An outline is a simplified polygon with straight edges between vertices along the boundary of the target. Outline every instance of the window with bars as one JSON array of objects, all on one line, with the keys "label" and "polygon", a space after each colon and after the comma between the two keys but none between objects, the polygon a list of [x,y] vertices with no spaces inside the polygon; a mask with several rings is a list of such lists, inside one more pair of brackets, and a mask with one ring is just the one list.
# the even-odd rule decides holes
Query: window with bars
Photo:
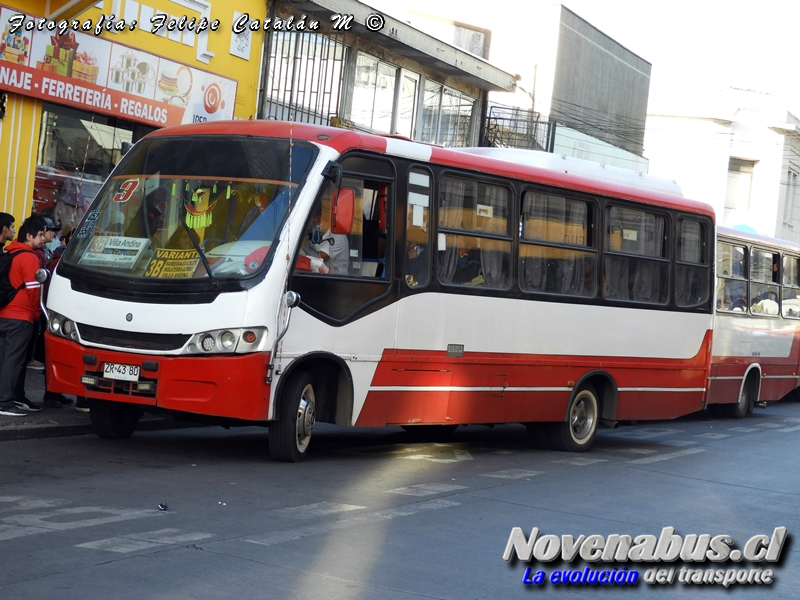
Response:
[{"label": "window with bars", "polygon": [[344,43],[344,35],[322,34],[311,32],[274,32],[272,36],[263,114],[270,118],[322,124],[329,124],[330,117],[339,114],[342,78],[347,49]]}]

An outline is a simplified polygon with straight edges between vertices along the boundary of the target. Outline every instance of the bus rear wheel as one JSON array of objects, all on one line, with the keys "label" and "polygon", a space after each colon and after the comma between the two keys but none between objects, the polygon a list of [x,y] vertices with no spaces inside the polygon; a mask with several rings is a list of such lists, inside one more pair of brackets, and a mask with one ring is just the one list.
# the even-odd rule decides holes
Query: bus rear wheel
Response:
[{"label": "bus rear wheel", "polygon": [[729,418],[741,419],[751,413],[753,409],[754,396],[753,392],[752,379],[748,378],[742,387],[738,401],[734,404],[729,404],[723,405],[725,414]]},{"label": "bus rear wheel", "polygon": [[279,406],[279,419],[270,423],[268,436],[270,455],[275,460],[285,462],[301,462],[307,454],[316,417],[316,411],[315,392],[311,375],[304,370],[293,375],[291,379],[283,389]]},{"label": "bus rear wheel", "polygon": [[130,438],[137,426],[141,415],[141,410],[137,406],[129,404],[90,399],[90,419],[93,430],[98,437],[110,439],[125,439]]},{"label": "bus rear wheel", "polygon": [[571,399],[567,414],[567,421],[547,424],[548,438],[554,449],[569,452],[585,452],[591,447],[595,439],[600,415],[597,393],[591,384],[585,383]]}]

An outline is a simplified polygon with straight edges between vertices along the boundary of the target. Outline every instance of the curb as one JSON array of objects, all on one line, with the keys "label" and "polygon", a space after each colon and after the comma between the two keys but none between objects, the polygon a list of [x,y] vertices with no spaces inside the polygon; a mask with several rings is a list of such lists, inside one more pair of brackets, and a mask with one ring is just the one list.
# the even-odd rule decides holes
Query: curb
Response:
[{"label": "curb", "polygon": [[[0,441],[15,441],[31,439],[41,439],[55,437],[61,437],[87,435],[94,433],[90,423],[83,424],[60,425],[46,424],[37,424],[27,425],[23,424],[13,427],[0,428]],[[135,431],[154,431],[202,426],[204,425],[181,423],[157,417],[141,419]]]}]

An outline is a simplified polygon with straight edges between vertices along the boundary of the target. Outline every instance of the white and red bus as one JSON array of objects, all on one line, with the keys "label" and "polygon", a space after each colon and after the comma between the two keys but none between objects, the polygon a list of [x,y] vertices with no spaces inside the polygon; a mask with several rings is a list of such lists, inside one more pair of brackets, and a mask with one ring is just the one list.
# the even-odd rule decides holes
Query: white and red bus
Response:
[{"label": "white and red bus", "polygon": [[727,228],[719,227],[717,231],[716,254],[716,308],[707,401],[708,409],[717,409],[731,417],[740,418],[752,412],[754,404],[778,400],[797,389],[800,363],[800,244]]},{"label": "white and red bus", "polygon": [[90,398],[93,428],[101,437],[130,437],[142,411],[192,414],[228,424],[269,424],[269,449],[276,460],[297,461],[305,457],[315,421],[351,426],[399,426],[446,431],[462,424],[526,423],[535,442],[571,452],[589,449],[600,422],[674,418],[704,408],[714,312],[714,212],[708,205],[683,199],[674,183],[550,154],[490,149],[455,150],[339,129],[269,121],[202,123],[159,130],[136,144],[111,174],[76,232],[52,279],[49,296],[48,371],[51,390]]}]

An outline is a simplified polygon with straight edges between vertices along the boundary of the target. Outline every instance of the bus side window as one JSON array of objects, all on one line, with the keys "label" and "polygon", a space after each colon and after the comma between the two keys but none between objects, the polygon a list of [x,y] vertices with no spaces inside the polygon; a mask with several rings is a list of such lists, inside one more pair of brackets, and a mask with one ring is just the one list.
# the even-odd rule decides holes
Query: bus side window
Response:
[{"label": "bus side window", "polygon": [[418,168],[413,168],[409,171],[405,245],[406,243],[405,270],[405,282],[410,287],[418,287],[427,285],[430,278],[430,225],[429,220],[432,177],[428,171]]}]

